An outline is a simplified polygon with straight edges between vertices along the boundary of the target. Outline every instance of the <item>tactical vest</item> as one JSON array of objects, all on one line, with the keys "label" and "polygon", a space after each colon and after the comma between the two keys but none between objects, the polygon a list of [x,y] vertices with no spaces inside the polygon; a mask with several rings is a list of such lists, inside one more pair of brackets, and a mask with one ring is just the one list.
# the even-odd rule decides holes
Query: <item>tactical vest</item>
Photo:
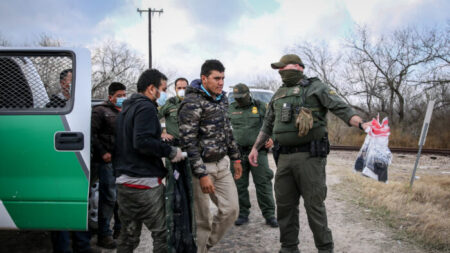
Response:
[{"label": "tactical vest", "polygon": [[[314,88],[315,85],[323,85],[318,78],[310,78],[309,79],[303,80],[297,85],[289,87],[283,86],[277,90],[272,100],[275,117],[273,132],[274,137],[282,146],[294,146],[307,144],[313,140],[319,140],[327,134],[327,128],[326,115],[328,110],[321,104],[318,98],[314,93],[315,89]],[[314,120],[313,127],[306,136],[298,137],[298,129],[295,124],[299,111],[301,107],[309,108],[312,112],[313,118]]]},{"label": "tactical vest", "polygon": [[232,127],[233,136],[238,145],[244,147],[252,146],[256,139],[263,122],[264,114],[261,107],[263,106],[259,101],[253,100],[251,105],[244,107],[238,107],[236,102],[232,103],[228,112],[228,116],[229,116]]}]

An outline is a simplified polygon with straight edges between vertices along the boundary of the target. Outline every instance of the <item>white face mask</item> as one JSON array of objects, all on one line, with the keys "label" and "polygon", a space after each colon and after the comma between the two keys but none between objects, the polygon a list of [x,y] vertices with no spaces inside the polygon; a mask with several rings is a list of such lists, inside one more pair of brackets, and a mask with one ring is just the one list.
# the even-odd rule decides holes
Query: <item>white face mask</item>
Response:
[{"label": "white face mask", "polygon": [[157,102],[159,106],[163,106],[166,103],[167,95],[165,92],[161,91],[160,92],[160,96],[157,100]]},{"label": "white face mask", "polygon": [[185,95],[185,91],[186,90],[182,89],[177,91],[177,95],[180,97],[184,97]]}]

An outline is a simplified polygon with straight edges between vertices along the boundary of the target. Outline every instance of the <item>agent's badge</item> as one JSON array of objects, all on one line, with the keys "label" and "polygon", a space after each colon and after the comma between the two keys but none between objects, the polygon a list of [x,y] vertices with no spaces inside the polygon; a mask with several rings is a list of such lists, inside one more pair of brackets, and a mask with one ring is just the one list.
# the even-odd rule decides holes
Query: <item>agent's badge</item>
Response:
[{"label": "agent's badge", "polygon": [[258,112],[258,110],[256,106],[255,105],[252,109],[252,113],[255,114],[259,113]]}]

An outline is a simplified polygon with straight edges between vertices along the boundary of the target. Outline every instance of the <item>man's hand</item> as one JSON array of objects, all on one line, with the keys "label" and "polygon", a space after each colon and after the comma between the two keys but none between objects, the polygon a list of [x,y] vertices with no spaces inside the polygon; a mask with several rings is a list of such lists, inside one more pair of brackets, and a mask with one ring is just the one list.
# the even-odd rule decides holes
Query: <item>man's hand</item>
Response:
[{"label": "man's hand", "polygon": [[270,137],[266,142],[265,144],[265,148],[268,149],[272,148],[273,146],[273,141]]},{"label": "man's hand", "polygon": [[257,167],[258,165],[257,160],[258,162],[258,151],[254,148],[253,147],[248,157],[249,161],[249,162],[253,167]]},{"label": "man's hand", "polygon": [[362,127],[364,130],[365,132],[367,128],[371,126],[371,122],[364,122],[366,123],[362,123]]},{"label": "man's hand", "polygon": [[111,157],[112,157],[110,153],[108,152],[106,153],[102,156],[103,161],[106,163],[110,163],[111,161]]},{"label": "man's hand", "polygon": [[208,194],[213,193],[215,192],[215,188],[212,182],[209,177],[209,175],[205,175],[207,176],[204,176],[199,179],[201,188],[203,193]]},{"label": "man's hand", "polygon": [[185,159],[185,158],[182,153],[181,149],[177,147],[176,150],[177,148],[177,154],[176,152],[175,158],[174,156],[171,160],[172,163],[176,163],[180,161]]},{"label": "man's hand", "polygon": [[162,140],[165,141],[171,141],[175,138],[171,135],[166,133],[162,133],[161,136]]},{"label": "man's hand", "polygon": [[240,162],[233,162],[234,172],[234,179],[236,180],[240,178],[241,178],[242,174],[242,166]]},{"label": "man's hand", "polygon": [[363,122],[362,118],[357,115],[354,115],[350,120],[349,124],[355,127],[359,128],[359,124],[361,121],[361,126],[365,132],[367,128],[371,126],[371,121],[367,122]]}]

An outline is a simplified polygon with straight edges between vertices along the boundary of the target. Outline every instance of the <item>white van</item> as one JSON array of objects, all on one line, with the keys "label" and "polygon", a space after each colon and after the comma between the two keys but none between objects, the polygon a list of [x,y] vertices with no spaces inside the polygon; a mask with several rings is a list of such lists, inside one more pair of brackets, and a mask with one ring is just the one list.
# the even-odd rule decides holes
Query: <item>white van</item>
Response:
[{"label": "white van", "polygon": [[[250,86],[249,85],[249,89],[251,94],[251,98],[259,100],[267,104],[269,103],[271,99],[274,94],[274,92],[270,90],[266,89],[255,88]],[[233,86],[231,86],[228,91],[227,94],[229,102],[229,104],[230,104],[235,101],[233,95]]]}]

